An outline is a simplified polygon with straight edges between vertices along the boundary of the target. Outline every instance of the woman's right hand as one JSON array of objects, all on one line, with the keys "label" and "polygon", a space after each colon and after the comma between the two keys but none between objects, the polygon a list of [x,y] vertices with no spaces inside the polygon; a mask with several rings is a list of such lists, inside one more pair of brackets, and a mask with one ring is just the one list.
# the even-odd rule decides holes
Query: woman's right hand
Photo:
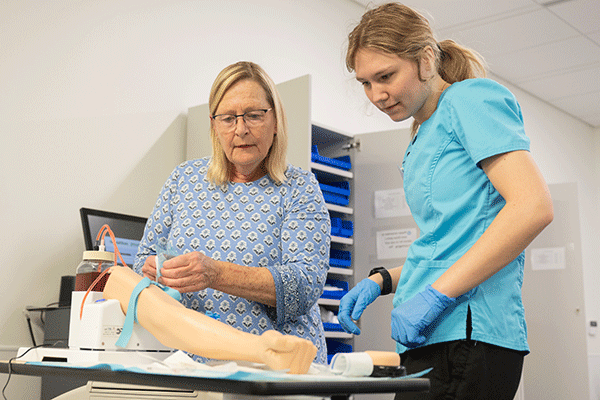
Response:
[{"label": "woman's right hand", "polygon": [[156,262],[157,256],[152,255],[147,257],[142,268],[142,276],[147,277],[153,281],[157,280],[156,279],[156,267],[157,263]]},{"label": "woman's right hand", "polygon": [[161,268],[159,282],[182,293],[195,292],[209,287],[216,288],[215,285],[222,271],[217,261],[199,252],[191,252],[170,258],[164,261]]},{"label": "woman's right hand", "polygon": [[341,299],[338,311],[338,319],[342,327],[348,332],[358,335],[360,334],[360,330],[354,321],[357,321],[361,316],[366,307],[374,301],[381,293],[381,288],[378,283],[368,278],[366,278],[361,281]]}]

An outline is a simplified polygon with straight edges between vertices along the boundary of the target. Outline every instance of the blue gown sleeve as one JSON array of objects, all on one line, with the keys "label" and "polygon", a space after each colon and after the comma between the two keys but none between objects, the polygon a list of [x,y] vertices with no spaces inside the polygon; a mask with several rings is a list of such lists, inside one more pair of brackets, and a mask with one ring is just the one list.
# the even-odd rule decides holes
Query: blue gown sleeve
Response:
[{"label": "blue gown sleeve", "polygon": [[477,164],[484,159],[495,155],[518,150],[529,150],[529,138],[525,135],[523,118],[520,106],[512,93],[505,87],[490,79],[471,79],[461,82],[457,89],[452,91],[451,108],[451,116],[452,130],[456,135],[458,140]]},{"label": "blue gown sleeve", "polygon": [[276,315],[272,317],[278,326],[309,313],[310,309],[315,305],[323,290],[329,267],[330,231],[330,220],[323,196],[317,181],[312,173],[300,170],[296,170],[291,178],[292,185],[290,193],[285,202],[283,210],[282,228],[280,246],[282,256],[280,261],[268,267],[274,278],[277,302]]}]

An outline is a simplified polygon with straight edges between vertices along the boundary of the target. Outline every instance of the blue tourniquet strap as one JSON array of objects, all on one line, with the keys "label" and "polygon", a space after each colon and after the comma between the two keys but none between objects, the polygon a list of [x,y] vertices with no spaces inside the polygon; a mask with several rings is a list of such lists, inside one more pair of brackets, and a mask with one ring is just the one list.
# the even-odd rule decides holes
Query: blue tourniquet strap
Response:
[{"label": "blue tourniquet strap", "polygon": [[178,301],[180,300],[180,293],[174,289],[170,288],[144,277],[134,288],[130,297],[125,320],[122,330],[116,343],[115,344],[120,347],[126,347],[132,335],[134,323],[137,322],[137,303],[140,293],[151,284],[156,285],[172,297]]}]

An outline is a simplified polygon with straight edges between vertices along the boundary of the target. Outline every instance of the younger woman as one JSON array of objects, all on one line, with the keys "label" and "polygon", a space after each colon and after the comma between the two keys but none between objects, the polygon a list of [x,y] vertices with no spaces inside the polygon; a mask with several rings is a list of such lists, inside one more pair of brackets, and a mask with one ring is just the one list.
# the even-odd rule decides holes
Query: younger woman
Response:
[{"label": "younger woman", "polygon": [[496,82],[485,78],[484,64],[478,55],[450,40],[436,42],[427,20],[415,10],[397,3],[388,3],[367,12],[350,34],[346,64],[363,86],[368,99],[395,122],[413,117],[413,139],[406,151],[402,165],[406,198],[421,235],[410,247],[404,265],[388,271],[378,271],[357,284],[341,301],[338,318],[348,332],[361,333],[354,322],[379,295],[395,291],[391,316],[392,336],[409,374],[431,367],[431,390],[425,398],[422,394],[398,394],[396,399],[513,399],[521,377],[523,358],[529,351],[521,292],[524,264],[524,248],[553,220],[553,210],[548,188],[529,151],[529,139],[525,136],[520,106],[511,92]]}]

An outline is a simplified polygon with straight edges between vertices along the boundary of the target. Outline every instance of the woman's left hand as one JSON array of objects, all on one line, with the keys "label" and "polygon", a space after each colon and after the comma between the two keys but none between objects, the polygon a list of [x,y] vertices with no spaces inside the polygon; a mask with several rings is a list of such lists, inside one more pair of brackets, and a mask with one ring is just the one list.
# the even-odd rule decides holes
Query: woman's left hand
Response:
[{"label": "woman's left hand", "polygon": [[199,252],[190,252],[164,261],[160,273],[159,282],[182,293],[193,292],[202,290],[208,287],[213,287],[220,273],[220,269],[217,261]]},{"label": "woman's left hand", "polygon": [[428,285],[425,290],[419,293],[409,300],[396,307],[392,312],[391,323],[392,333],[391,335],[394,340],[409,348],[413,348],[425,343],[428,334],[429,328],[444,311],[448,307],[457,301],[455,298],[450,298]]}]

